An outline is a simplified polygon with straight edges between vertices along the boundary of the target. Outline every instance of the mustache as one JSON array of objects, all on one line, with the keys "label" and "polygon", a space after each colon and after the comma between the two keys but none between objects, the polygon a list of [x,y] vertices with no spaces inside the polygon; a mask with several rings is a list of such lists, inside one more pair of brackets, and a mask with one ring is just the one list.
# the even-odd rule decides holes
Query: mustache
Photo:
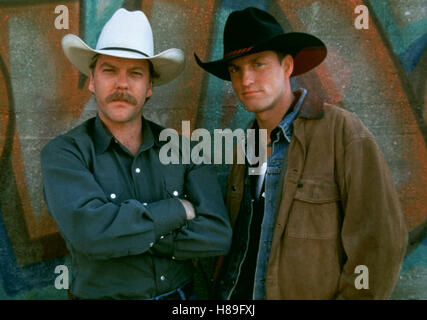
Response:
[{"label": "mustache", "polygon": [[137,100],[133,96],[126,92],[115,92],[108,96],[107,95],[106,101],[107,103],[115,101],[124,101],[133,105],[135,105],[137,104]]}]

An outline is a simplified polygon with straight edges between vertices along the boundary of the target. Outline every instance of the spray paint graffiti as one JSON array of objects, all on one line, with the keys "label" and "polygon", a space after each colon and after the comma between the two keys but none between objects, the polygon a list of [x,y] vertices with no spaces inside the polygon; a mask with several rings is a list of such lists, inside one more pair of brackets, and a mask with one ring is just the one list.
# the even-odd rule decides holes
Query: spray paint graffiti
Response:
[{"label": "spray paint graffiti", "polygon": [[[350,0],[337,2],[306,0],[297,1],[275,0],[266,1],[197,0],[125,1],[39,1],[36,5],[31,1],[0,2],[0,257],[0,297],[22,298],[47,297],[61,295],[53,287],[55,266],[66,262],[66,249],[55,224],[47,212],[42,196],[39,152],[47,141],[95,114],[96,107],[86,88],[87,78],[77,72],[66,59],[60,46],[60,40],[67,33],[77,34],[93,47],[102,27],[116,9],[123,7],[131,10],[142,9],[148,16],[152,24],[157,52],[170,47],[183,48],[187,54],[187,66],[183,74],[171,83],[155,89],[154,96],[144,109],[145,116],[165,126],[180,130],[182,120],[189,120],[192,128],[241,128],[249,121],[250,115],[239,105],[230,85],[205,73],[194,64],[192,53],[197,52],[205,61],[222,57],[222,29],[230,11],[248,6],[254,6],[271,11],[288,31],[305,31],[315,34],[325,41],[328,47],[328,58],[320,67],[294,80],[292,86],[303,86],[329,101],[356,113],[376,137],[388,160],[401,200],[408,227],[412,230],[423,230],[427,220],[427,108],[427,86],[425,73],[427,62],[427,17],[422,1],[412,1],[408,5],[399,0],[377,1]],[[354,8],[364,4],[370,11],[369,29],[358,30],[354,26]],[[69,11],[69,30],[59,30],[54,27],[55,9],[59,5],[66,5]],[[226,171],[220,167],[221,179],[225,181]]]}]

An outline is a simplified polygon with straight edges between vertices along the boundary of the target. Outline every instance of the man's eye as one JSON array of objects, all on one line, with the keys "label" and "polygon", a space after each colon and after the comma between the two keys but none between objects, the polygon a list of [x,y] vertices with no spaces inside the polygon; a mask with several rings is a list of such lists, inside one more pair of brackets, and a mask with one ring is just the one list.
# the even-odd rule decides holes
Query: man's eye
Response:
[{"label": "man's eye", "polygon": [[232,73],[236,73],[238,70],[238,68],[234,67],[229,67],[229,72]]},{"label": "man's eye", "polygon": [[257,62],[254,64],[258,67],[262,66],[265,64],[261,62]]},{"label": "man's eye", "polygon": [[131,74],[134,76],[138,76],[139,77],[144,75],[140,72],[132,72]]},{"label": "man's eye", "polygon": [[108,72],[106,73],[110,72],[113,72],[114,70],[110,68],[106,69],[103,69],[103,72]]}]

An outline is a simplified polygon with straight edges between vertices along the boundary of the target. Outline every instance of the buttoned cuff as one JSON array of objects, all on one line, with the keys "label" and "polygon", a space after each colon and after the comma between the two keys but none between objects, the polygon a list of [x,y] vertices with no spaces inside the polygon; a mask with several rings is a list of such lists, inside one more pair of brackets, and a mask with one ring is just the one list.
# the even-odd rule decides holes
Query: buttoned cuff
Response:
[{"label": "buttoned cuff", "polygon": [[170,198],[172,199],[166,199],[150,203],[143,205],[146,207],[147,213],[153,221],[154,226],[155,240],[163,239],[168,234],[184,225],[186,221],[186,212],[184,207],[181,202],[177,199]]},{"label": "buttoned cuff", "polygon": [[175,247],[174,244],[175,232],[171,232],[162,238],[162,235],[159,240],[154,243],[153,244],[150,250],[151,254],[158,256],[161,256],[170,258],[174,259],[173,255]]}]

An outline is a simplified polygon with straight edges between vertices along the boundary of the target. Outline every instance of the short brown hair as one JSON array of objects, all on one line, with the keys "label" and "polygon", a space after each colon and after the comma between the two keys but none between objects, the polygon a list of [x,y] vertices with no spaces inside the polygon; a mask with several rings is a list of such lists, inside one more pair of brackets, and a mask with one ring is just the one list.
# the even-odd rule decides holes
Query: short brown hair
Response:
[{"label": "short brown hair", "polygon": [[275,52],[280,64],[282,64],[282,62],[285,56],[291,53],[286,53],[282,51],[274,50],[274,52]]}]

